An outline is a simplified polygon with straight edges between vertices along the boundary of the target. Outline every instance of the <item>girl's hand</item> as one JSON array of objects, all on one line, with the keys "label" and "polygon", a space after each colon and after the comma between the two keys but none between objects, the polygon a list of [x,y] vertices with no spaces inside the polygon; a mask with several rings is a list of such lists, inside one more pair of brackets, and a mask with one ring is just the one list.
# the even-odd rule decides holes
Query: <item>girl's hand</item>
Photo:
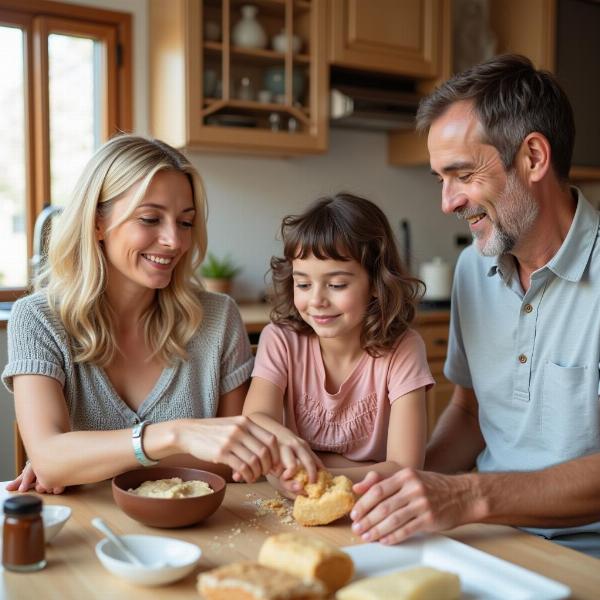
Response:
[{"label": "girl's hand", "polygon": [[293,434],[291,431],[287,430],[282,434],[278,434],[277,437],[280,446],[282,469],[279,475],[281,481],[285,488],[294,493],[300,492],[304,487],[298,482],[292,481],[298,471],[302,466],[306,470],[310,483],[316,482],[318,470],[324,468],[320,458],[316,456],[306,441]]},{"label": "girl's hand", "polygon": [[13,491],[26,492],[31,489],[35,489],[36,493],[47,494],[63,494],[65,487],[46,488],[38,480],[31,464],[27,461],[23,470],[19,476],[14,480],[9,482],[6,486],[6,491]]},{"label": "girl's hand", "polygon": [[280,465],[279,445],[275,436],[245,416],[236,416],[201,420],[186,420],[180,432],[180,441],[181,449],[199,459],[229,465],[233,471],[233,479],[237,481],[244,480],[251,483]]},{"label": "girl's hand", "polygon": [[283,480],[279,477],[268,473],[266,477],[271,486],[281,495],[293,501],[302,489],[302,486],[296,481],[292,480]]}]

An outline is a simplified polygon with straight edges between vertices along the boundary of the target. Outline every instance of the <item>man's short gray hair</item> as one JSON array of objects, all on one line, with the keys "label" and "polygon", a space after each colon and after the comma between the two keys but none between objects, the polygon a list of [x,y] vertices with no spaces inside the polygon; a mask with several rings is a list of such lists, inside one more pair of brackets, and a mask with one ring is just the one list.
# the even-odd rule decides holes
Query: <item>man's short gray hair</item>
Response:
[{"label": "man's short gray hair", "polygon": [[424,132],[453,104],[459,101],[468,100],[473,102],[475,112],[482,126],[484,141],[494,146],[498,150],[506,170],[510,168],[525,137],[533,132],[539,132],[547,138],[551,148],[551,163],[559,180],[567,181],[571,164],[575,135],[575,127],[572,107],[566,95],[553,75],[546,71],[536,69],[527,57],[507,54],[486,61],[452,77],[420,102],[416,117],[417,130]]}]

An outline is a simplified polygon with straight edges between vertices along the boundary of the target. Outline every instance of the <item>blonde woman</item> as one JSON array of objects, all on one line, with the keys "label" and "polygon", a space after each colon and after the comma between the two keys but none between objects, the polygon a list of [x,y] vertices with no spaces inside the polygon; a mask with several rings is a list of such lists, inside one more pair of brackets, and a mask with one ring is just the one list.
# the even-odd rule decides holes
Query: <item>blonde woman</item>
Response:
[{"label": "blonde woman", "polygon": [[78,182],[72,201],[54,224],[46,268],[37,284],[37,291],[15,303],[9,322],[9,360],[2,375],[3,382],[14,393],[17,421],[31,463],[8,489],[60,492],[64,486],[99,481],[126,470],[165,461],[190,464],[204,461],[228,465],[235,480],[252,481],[279,464],[279,450],[274,436],[240,415],[252,367],[252,354],[237,308],[229,297],[204,292],[194,274],[206,251],[206,208],[203,184],[197,172],[182,154],[162,142],[124,134],[108,141],[91,159]]}]

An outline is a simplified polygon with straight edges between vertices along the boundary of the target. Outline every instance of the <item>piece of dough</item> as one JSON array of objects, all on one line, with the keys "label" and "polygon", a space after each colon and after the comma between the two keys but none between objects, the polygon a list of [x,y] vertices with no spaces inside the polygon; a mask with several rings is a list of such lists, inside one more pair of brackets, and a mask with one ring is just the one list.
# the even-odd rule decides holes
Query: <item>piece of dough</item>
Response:
[{"label": "piece of dough", "polygon": [[308,483],[308,477],[305,470],[301,469],[293,478],[303,484],[307,496],[301,495],[297,496],[294,503],[293,514],[294,519],[301,524],[306,526],[325,525],[349,513],[355,502],[355,497],[352,491],[352,481],[345,476],[341,475],[333,477],[329,472],[322,470],[318,471],[318,479],[316,483]]},{"label": "piece of dough", "polygon": [[198,580],[198,591],[205,600],[322,600],[325,596],[325,588],[319,581],[304,581],[300,578],[283,571],[264,566],[252,561],[243,561],[230,564],[199,575]]},{"label": "piece of dough", "polygon": [[294,533],[283,533],[271,536],[265,541],[260,550],[258,559],[261,564],[286,571],[303,579],[317,579],[324,583],[330,593],[334,592],[351,580],[354,570],[354,566],[350,556],[333,545],[325,541],[310,536]]},{"label": "piece of dough", "polygon": [[385,575],[365,578],[340,589],[335,596],[336,600],[457,600],[461,594],[459,577],[453,573],[443,571],[430,567],[423,566],[400,571]]}]

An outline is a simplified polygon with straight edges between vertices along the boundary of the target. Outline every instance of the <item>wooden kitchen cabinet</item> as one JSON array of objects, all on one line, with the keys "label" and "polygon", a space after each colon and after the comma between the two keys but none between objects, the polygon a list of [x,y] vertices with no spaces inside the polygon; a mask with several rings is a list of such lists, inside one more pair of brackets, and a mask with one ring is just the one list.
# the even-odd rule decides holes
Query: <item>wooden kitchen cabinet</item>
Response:
[{"label": "wooden kitchen cabinet", "polygon": [[569,98],[574,110],[577,132],[570,177],[576,181],[600,180],[600,162],[597,150],[600,121],[597,108],[600,97],[600,87],[597,83],[597,74],[600,69],[600,44],[598,40],[598,29],[600,25],[600,4],[584,0],[529,0],[525,2],[518,0],[490,0],[490,26],[497,39],[497,54],[518,53],[527,56],[539,68],[554,72]]},{"label": "wooden kitchen cabinet", "polygon": [[453,383],[446,379],[443,373],[443,367],[447,353],[449,329],[449,311],[421,311],[417,316],[415,327],[422,337],[425,343],[428,363],[436,384],[427,394],[427,405],[428,437],[430,437],[439,418],[451,399],[454,387]]},{"label": "wooden kitchen cabinet", "polygon": [[[513,53],[521,54],[530,58],[537,68],[549,70],[555,74],[568,95],[574,110],[577,133],[570,176],[573,181],[600,181],[600,162],[597,149],[600,125],[597,107],[600,100],[600,86],[595,75],[600,69],[600,43],[597,33],[600,26],[600,3],[582,0],[489,0],[490,29],[496,37],[496,54]],[[429,160],[424,137],[420,139],[410,132],[394,132],[389,135],[388,156],[390,164],[400,166],[428,164]]]},{"label": "wooden kitchen cabinet", "polygon": [[[177,147],[198,150],[212,149],[281,155],[303,154],[324,152],[327,147],[327,121],[326,0],[255,0],[251,3],[259,10],[256,19],[266,33],[268,44],[264,49],[235,46],[233,31],[241,16],[241,0],[150,0],[150,101],[152,134]],[[295,34],[301,38],[302,48],[295,54],[290,41],[285,49],[272,50],[272,38],[284,30],[289,41]],[[269,99],[260,93],[269,87],[278,89]]]},{"label": "wooden kitchen cabinet", "polygon": [[444,58],[442,53],[444,20],[442,0],[376,0],[330,0],[330,62],[335,65],[367,71],[388,73],[426,79],[434,79],[442,75]]},{"label": "wooden kitchen cabinet", "polygon": [[[439,84],[450,77],[452,73],[452,25],[451,0],[423,0],[418,2],[415,0],[406,4],[411,6],[413,11],[413,26],[417,27],[415,14],[420,16],[421,37],[422,49],[426,47],[429,34],[435,31],[435,49],[431,48],[421,54],[435,56],[431,63],[437,65],[428,72],[424,70],[420,73],[415,65],[416,72],[406,74],[416,78],[416,89],[424,95],[431,92]],[[413,130],[400,130],[388,132],[388,163],[397,166],[417,166],[429,164],[429,156],[426,144],[426,136],[418,134]],[[390,0],[390,4],[394,4],[399,9],[405,6],[405,2],[394,2]],[[414,13],[416,4],[422,9]],[[364,3],[374,8],[375,3]],[[381,13],[380,18],[385,20],[386,15]],[[350,0],[333,0],[337,2],[345,2]],[[360,0],[355,0],[355,4],[362,4]],[[390,21],[390,26],[395,24]]]}]

